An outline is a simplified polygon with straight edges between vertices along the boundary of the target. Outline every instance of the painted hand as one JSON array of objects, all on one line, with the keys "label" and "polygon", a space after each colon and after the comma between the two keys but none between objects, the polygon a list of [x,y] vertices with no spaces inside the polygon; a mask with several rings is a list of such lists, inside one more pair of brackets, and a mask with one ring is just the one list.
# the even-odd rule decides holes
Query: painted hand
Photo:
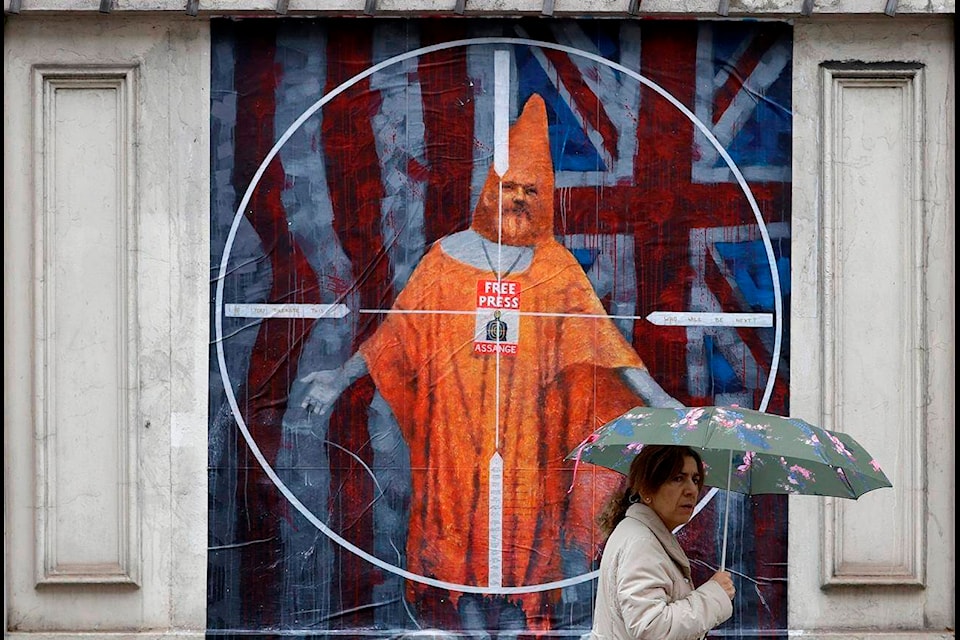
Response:
[{"label": "painted hand", "polygon": [[317,415],[322,417],[328,415],[335,403],[346,387],[346,380],[342,370],[338,369],[317,371],[309,374],[300,381],[309,385],[301,405],[308,413]]}]

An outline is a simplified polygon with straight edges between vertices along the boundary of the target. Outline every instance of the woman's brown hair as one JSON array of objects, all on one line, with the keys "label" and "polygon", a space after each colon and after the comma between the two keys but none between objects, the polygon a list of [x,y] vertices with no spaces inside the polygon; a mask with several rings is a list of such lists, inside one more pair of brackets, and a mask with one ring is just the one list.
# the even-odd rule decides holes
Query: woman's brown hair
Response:
[{"label": "woman's brown hair", "polygon": [[684,446],[651,444],[643,446],[631,464],[627,478],[618,490],[614,492],[597,521],[604,535],[608,536],[624,517],[630,504],[638,501],[641,494],[655,492],[671,478],[683,470],[685,457],[692,457],[696,462],[699,475],[698,485],[702,490],[704,471],[701,457],[694,449]]}]

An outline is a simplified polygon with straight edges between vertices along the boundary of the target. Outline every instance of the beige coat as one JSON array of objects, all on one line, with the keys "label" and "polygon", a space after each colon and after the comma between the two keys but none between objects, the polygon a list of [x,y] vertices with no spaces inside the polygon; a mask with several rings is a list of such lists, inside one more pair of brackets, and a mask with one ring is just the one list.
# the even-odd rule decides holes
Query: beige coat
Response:
[{"label": "beige coat", "polygon": [[642,504],[629,506],[626,517],[619,523],[608,539],[601,561],[592,640],[696,640],[732,615],[732,603],[721,586],[711,579],[695,590],[692,586],[689,560],[676,539],[652,509]]}]

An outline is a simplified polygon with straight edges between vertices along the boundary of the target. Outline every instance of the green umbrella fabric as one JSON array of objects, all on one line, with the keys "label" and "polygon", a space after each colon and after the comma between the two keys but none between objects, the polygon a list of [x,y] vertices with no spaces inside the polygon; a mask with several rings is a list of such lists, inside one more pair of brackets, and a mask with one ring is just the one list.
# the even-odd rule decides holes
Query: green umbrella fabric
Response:
[{"label": "green umbrella fabric", "polygon": [[817,427],[799,419],[736,407],[714,406],[710,407],[664,408],[636,407],[600,428],[567,456],[568,460],[590,463],[612,469],[626,475],[633,458],[644,444],[686,445],[696,448],[703,458],[705,469],[705,485],[747,494],[796,494],[830,496],[855,499],[871,490],[892,486],[876,460],[851,436]]},{"label": "green umbrella fabric", "polygon": [[[685,445],[698,449],[704,464],[704,485],[747,494],[796,494],[830,496],[855,499],[869,491],[892,486],[876,460],[851,436],[817,427],[802,420],[738,407],[708,406],[704,407],[669,408],[636,407],[601,427],[569,454],[566,459],[602,466],[628,475],[630,464],[642,447],[648,444]],[[726,551],[729,492],[724,517],[721,569],[726,568]]]}]

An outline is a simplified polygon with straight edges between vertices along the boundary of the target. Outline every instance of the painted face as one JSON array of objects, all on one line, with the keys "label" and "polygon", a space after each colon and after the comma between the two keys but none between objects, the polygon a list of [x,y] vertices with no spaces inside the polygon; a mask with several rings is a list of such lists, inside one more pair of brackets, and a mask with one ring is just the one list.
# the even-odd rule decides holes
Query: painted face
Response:
[{"label": "painted face", "polygon": [[688,522],[692,516],[698,499],[700,488],[698,484],[700,478],[696,461],[693,457],[687,456],[680,472],[668,480],[658,489],[652,493],[648,492],[643,496],[650,499],[649,505],[657,514],[670,531]]},{"label": "painted face", "polygon": [[[537,222],[534,213],[540,210],[540,197],[537,185],[530,181],[504,181],[503,186],[502,237],[506,244],[533,244],[540,231],[537,227]],[[483,196],[492,200],[498,196],[495,192]],[[488,206],[497,207],[497,202],[490,202]]]}]

